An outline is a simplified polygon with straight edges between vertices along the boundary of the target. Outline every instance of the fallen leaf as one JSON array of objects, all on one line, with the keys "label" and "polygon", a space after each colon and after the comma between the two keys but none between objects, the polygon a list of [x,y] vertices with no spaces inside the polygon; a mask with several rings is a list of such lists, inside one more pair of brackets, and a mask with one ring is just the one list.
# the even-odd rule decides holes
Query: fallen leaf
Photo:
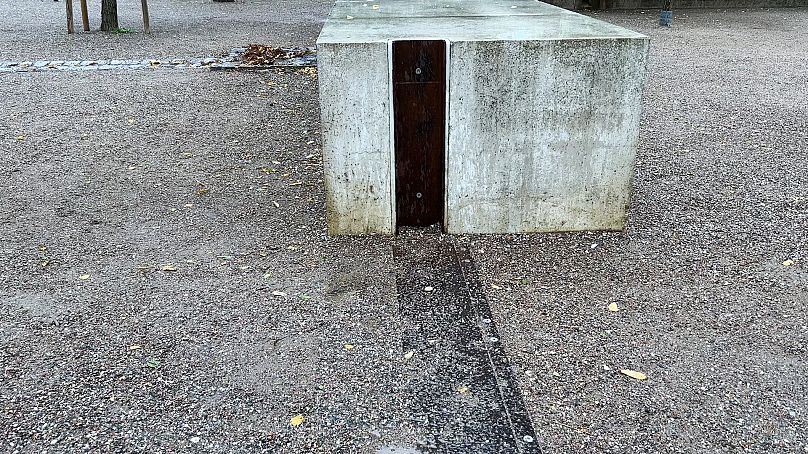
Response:
[{"label": "fallen leaf", "polygon": [[381,7],[377,4],[375,5],[374,6],[373,4],[372,9],[377,10]]},{"label": "fallen leaf", "polygon": [[345,344],[343,349],[350,350],[354,348],[354,345],[350,344]]},{"label": "fallen leaf", "polygon": [[81,280],[87,280],[91,277],[90,276],[89,274],[82,274],[84,275],[80,275],[79,278]]},{"label": "fallen leaf", "polygon": [[457,392],[461,394],[464,394],[468,392],[469,390],[468,386],[462,385],[457,388]]},{"label": "fallen leaf", "polygon": [[138,350],[142,348],[142,346],[140,345],[134,344],[136,345],[132,345],[128,348],[131,350]]},{"label": "fallen leaf", "polygon": [[279,203],[275,201],[272,202],[275,207],[278,208],[280,207]]},{"label": "fallen leaf", "polygon": [[615,312],[619,311],[619,309],[617,303],[613,302],[608,305],[608,310],[611,312]]},{"label": "fallen leaf", "polygon": [[18,141],[22,141],[25,140],[25,136],[21,135],[18,136],[17,135],[15,139]]},{"label": "fallen leaf", "polygon": [[293,417],[290,420],[289,424],[294,427],[300,426],[305,420],[304,416],[302,415],[297,415]]},{"label": "fallen leaf", "polygon": [[502,287],[495,284],[491,284],[491,287],[494,289],[500,290],[503,289]]},{"label": "fallen leaf", "polygon": [[165,264],[167,265],[163,265],[160,267],[161,271],[172,272],[177,271],[177,269],[174,265],[170,264]]},{"label": "fallen leaf", "polygon": [[414,355],[415,352],[411,350],[412,351],[409,351],[404,354],[404,358],[407,360],[411,359]]},{"label": "fallen leaf", "polygon": [[126,121],[130,124],[133,124],[134,123],[134,119],[131,118]]},{"label": "fallen leaf", "polygon": [[48,259],[41,261],[41,265],[42,267],[46,267],[50,264],[50,260]]},{"label": "fallen leaf", "polygon": [[635,379],[641,381],[647,380],[647,375],[641,372],[636,371],[627,369],[621,369],[620,372],[625,375]]},{"label": "fallen leaf", "polygon": [[151,368],[158,368],[160,365],[160,361],[154,358],[152,358],[147,361],[146,365]]},{"label": "fallen leaf", "polygon": [[349,15],[347,16],[346,17],[347,20],[351,20],[355,17]]},{"label": "fallen leaf", "polygon": [[431,292],[435,289],[433,287],[429,286],[428,286],[424,288],[424,291],[427,292]]},{"label": "fallen leaf", "polygon": [[793,265],[794,263],[794,261],[789,259],[783,262],[783,266],[784,266],[788,267]]},{"label": "fallen leaf", "polygon": [[280,297],[284,297],[288,295],[284,292],[280,291],[274,291],[273,290],[272,295]]}]

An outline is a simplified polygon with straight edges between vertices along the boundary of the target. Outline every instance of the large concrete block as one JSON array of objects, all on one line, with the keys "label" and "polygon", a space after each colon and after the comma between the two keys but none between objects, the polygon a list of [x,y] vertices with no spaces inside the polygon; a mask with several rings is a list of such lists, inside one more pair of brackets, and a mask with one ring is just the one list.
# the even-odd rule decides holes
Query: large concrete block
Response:
[{"label": "large concrete block", "polygon": [[331,234],[393,233],[396,228],[394,109],[392,98],[392,42],[400,40],[444,40],[447,44],[447,89],[444,209],[443,226],[449,233],[486,233],[622,229],[630,195],[648,46],[646,36],[540,2],[529,0],[382,0],[378,1],[338,1],[318,40],[320,81],[329,226]]}]

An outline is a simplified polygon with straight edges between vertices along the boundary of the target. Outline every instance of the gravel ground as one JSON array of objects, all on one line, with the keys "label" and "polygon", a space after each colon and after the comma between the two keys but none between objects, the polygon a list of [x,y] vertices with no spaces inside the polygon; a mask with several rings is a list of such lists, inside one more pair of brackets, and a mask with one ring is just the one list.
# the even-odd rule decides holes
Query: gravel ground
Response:
[{"label": "gravel ground", "polygon": [[[381,447],[412,446],[424,436],[409,420],[402,390],[401,327],[390,239],[325,237],[315,78],[305,74],[155,71],[7,74],[0,77],[0,259],[0,451],[54,451],[373,452]],[[472,246],[482,279],[489,284],[488,297],[542,446],[549,452],[793,452],[807,449],[806,342],[808,335],[808,199],[806,195],[808,44],[799,25],[808,21],[808,10],[677,12],[672,30],[655,28],[653,13],[602,14],[603,18],[650,34],[653,48],[634,201],[626,233],[459,237],[457,243]],[[327,2],[297,2],[292,10],[262,18],[246,3],[171,2],[186,7],[239,9],[248,27],[238,31],[201,27],[203,19],[154,3],[152,36],[87,34],[64,37],[53,1],[32,1],[19,8],[46,21],[50,30],[22,28],[18,11],[0,4],[0,59],[135,57],[210,54],[251,40],[312,44]],[[615,372],[623,367],[644,371],[651,378],[638,383]],[[295,429],[287,423],[298,413],[307,420]],[[614,314],[605,309],[612,301],[622,309]]]},{"label": "gravel ground", "polygon": [[[328,239],[325,234],[315,84],[313,76],[180,71],[132,71],[75,75],[43,73],[7,77],[0,87],[0,182],[0,356],[4,370],[0,386],[0,451],[50,446],[57,451],[91,450],[177,452],[196,446],[201,451],[338,452],[343,445],[361,453],[415,438],[401,423],[394,376],[402,354],[394,271],[388,239]],[[290,429],[288,420],[299,413],[307,419],[301,427]],[[73,94],[67,101],[52,93]]]},{"label": "gravel ground", "polygon": [[151,35],[143,35],[139,0],[119,0],[119,27],[131,29],[132,33],[116,34],[99,32],[100,22],[100,0],[87,0],[92,32],[83,32],[79,12],[79,2],[74,0],[77,34],[71,35],[66,34],[65,0],[18,0],[0,2],[0,34],[3,43],[0,47],[0,60],[82,60],[124,58],[130,59],[215,56],[225,54],[232,48],[252,43],[309,46],[313,45],[333,0],[237,0],[232,3],[220,3],[209,0],[152,0],[149,4]]}]

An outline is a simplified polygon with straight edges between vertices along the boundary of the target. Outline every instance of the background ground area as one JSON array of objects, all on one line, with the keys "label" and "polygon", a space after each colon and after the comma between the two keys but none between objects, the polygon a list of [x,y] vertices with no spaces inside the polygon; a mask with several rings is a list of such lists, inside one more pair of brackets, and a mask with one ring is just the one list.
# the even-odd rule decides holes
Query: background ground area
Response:
[{"label": "background ground area", "polygon": [[0,31],[2,38],[0,49],[0,60],[74,60],[115,59],[125,55],[132,59],[146,58],[203,57],[226,54],[231,48],[255,42],[279,45],[313,46],[322,24],[334,1],[328,0],[237,0],[231,3],[220,3],[209,0],[153,0],[149,1],[151,35],[144,35],[139,0],[119,0],[119,27],[131,30],[129,34],[110,34],[98,32],[100,25],[100,0],[87,0],[92,33],[82,32],[79,0],[74,0],[76,35],[66,35],[65,0],[18,0],[0,2]]},{"label": "background ground area", "polygon": [[[230,73],[183,70],[2,74],[0,89],[0,451],[91,450],[174,452],[190,449],[221,452],[373,452],[384,446],[416,446],[426,435],[408,418],[402,390],[415,363],[403,359],[391,238],[327,239],[324,219],[316,81],[309,73]],[[807,42],[801,25],[808,22],[808,10],[676,12],[674,29],[657,29],[653,13],[612,13],[598,17],[648,33],[653,41],[634,200],[626,233],[463,237],[454,240],[472,246],[501,335],[534,422],[539,443],[549,452],[799,452],[808,449],[806,341],[808,337],[808,172]],[[231,5],[241,12],[209,29],[202,26],[224,4],[176,1],[177,21],[160,23],[172,7],[152,3],[154,36],[61,35],[63,3],[30,1],[19,9],[0,4],[0,59],[185,56],[226,50],[249,41],[312,44],[328,2],[254,2]],[[642,370],[650,379],[639,383],[617,374],[620,367]],[[287,422],[300,413],[307,421],[293,429]],[[613,301],[622,309],[615,314],[605,309]]]}]

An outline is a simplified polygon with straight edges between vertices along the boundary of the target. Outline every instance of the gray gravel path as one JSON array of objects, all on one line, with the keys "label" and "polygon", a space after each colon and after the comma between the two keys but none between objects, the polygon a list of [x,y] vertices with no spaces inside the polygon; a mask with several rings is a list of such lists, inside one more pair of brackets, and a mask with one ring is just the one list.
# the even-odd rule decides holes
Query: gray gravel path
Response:
[{"label": "gray gravel path", "polygon": [[118,34],[100,32],[100,0],[88,0],[92,33],[82,32],[77,0],[75,1],[77,34],[67,35],[64,1],[39,0],[0,1],[0,34],[2,41],[0,48],[0,60],[60,60],[172,58],[216,56],[226,54],[231,48],[253,43],[305,46],[313,45],[333,0],[237,0],[231,3],[220,3],[209,0],[163,0],[150,2],[151,35],[143,35],[139,0],[119,0],[119,27],[131,29],[132,33]]},{"label": "gray gravel path", "polygon": [[[0,75],[0,301],[0,451],[233,452],[373,452],[383,447],[416,445],[424,436],[409,418],[402,381],[402,332],[390,238],[334,239],[325,237],[315,80],[309,73],[229,73],[198,71],[111,72],[99,73],[29,73]],[[502,339],[534,422],[538,442],[548,452],[805,452],[808,445],[806,358],[808,287],[807,109],[808,50],[801,24],[808,22],[808,9],[792,10],[676,13],[672,30],[656,29],[652,13],[607,14],[601,17],[651,34],[653,50],[634,201],[626,233],[464,237],[452,240],[472,247]],[[51,32],[15,25],[16,10],[0,3],[2,59],[183,57],[226,50],[260,33],[262,42],[286,39],[297,46],[313,43],[324,2],[301,2],[268,26],[208,30],[178,7],[246,8],[255,2],[226,5],[178,1],[171,37],[91,34],[65,38],[55,21]],[[644,371],[650,379],[638,383],[617,373],[622,367]],[[49,11],[54,1],[30,1],[20,10]],[[306,421],[295,429],[287,423],[300,413]],[[153,5],[155,30],[159,30],[161,9]],[[614,301],[622,309],[615,314],[605,308]]]},{"label": "gray gravel path", "polygon": [[[49,73],[8,76],[0,87],[3,108],[0,114],[0,254],[0,452],[29,449],[177,452],[194,447],[207,452],[339,452],[348,445],[353,452],[372,452],[377,447],[415,438],[401,421],[394,376],[401,357],[394,274],[388,239],[329,239],[325,237],[314,78],[304,74],[291,75],[168,71],[89,73],[80,76]],[[288,422],[299,413],[307,420],[295,430]]]}]

